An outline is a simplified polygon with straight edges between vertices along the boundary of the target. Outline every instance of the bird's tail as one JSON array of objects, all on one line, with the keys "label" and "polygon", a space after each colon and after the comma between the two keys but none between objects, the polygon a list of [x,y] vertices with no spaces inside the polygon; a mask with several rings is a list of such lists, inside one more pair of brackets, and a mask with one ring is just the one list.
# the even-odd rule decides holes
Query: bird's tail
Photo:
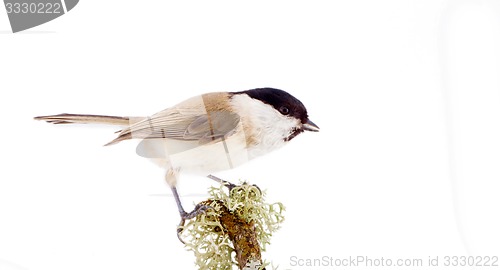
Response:
[{"label": "bird's tail", "polygon": [[100,115],[78,114],[69,114],[63,113],[63,114],[43,116],[38,116],[33,119],[37,120],[41,120],[49,122],[47,123],[60,124],[102,124],[122,126],[129,126],[131,122],[136,122],[143,118],[139,117],[128,117],[110,116]]}]

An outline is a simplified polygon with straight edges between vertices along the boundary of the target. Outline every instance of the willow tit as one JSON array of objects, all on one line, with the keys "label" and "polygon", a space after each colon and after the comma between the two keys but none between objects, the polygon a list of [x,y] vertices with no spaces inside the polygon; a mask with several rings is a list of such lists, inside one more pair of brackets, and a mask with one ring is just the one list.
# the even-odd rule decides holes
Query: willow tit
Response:
[{"label": "willow tit", "polygon": [[230,169],[281,147],[304,131],[319,131],[319,127],[309,120],[306,108],[300,101],[285,91],[272,88],[261,88],[237,92],[221,92],[209,93],[191,98],[149,117],[126,117],[74,114],[63,114],[35,117],[36,120],[43,120],[55,124],[92,123],[123,126],[117,137],[105,145],[111,145],[127,139],[142,139],[136,149],[137,154],[150,159],[166,170],[166,180],[171,188],[182,219],[192,218],[205,209],[196,209],[188,214],[183,208],[176,187],[179,173],[192,173],[207,175],[220,171]]}]

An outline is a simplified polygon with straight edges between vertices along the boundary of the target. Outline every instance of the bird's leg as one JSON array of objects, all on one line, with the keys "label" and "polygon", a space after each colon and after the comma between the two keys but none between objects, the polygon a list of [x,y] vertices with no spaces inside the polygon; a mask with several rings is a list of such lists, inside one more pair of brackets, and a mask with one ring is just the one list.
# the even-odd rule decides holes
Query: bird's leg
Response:
[{"label": "bird's leg", "polygon": [[183,208],[181,200],[176,187],[179,170],[178,168],[170,168],[167,172],[165,178],[172,191],[175,200],[178,208],[179,213],[182,219],[184,220],[193,218],[206,211],[208,207],[197,206],[192,212],[188,213]]},{"label": "bird's leg", "polygon": [[173,195],[176,202],[181,219],[179,226],[180,227],[177,231],[178,238],[183,244],[184,242],[180,236],[182,229],[180,226],[184,226],[185,220],[194,218],[201,214],[204,214],[210,207],[206,205],[197,205],[193,211],[188,213],[184,209],[179,195],[176,187],[177,179],[178,169],[169,169],[165,177],[167,182],[171,189]]},{"label": "bird's leg", "polygon": [[[238,185],[232,183],[228,181],[222,179],[210,174],[207,177],[217,182],[222,184],[228,188],[229,190],[230,193],[232,189],[238,186]],[[256,185],[254,184],[253,186],[255,187],[262,193],[260,188]]]},{"label": "bird's leg", "polygon": [[172,186],[171,189],[174,197],[182,220],[191,219],[197,216],[206,212],[206,211],[209,207],[205,205],[197,205],[193,211],[189,212],[189,213],[185,211],[180,200],[180,198],[178,194],[176,186]]},{"label": "bird's leg", "polygon": [[222,179],[210,174],[207,177],[221,184],[222,184],[228,188],[229,190],[230,191],[238,185],[236,185],[228,181]]},{"label": "bird's leg", "polygon": [[211,206],[198,204],[193,211],[189,212],[189,213],[185,211],[180,200],[180,198],[178,194],[177,189],[175,186],[171,186],[171,189],[175,199],[181,218],[181,220],[178,226],[177,232],[177,236],[181,243],[185,244],[185,243],[181,237],[181,232],[182,234],[184,224],[187,219],[191,219],[196,217],[201,214],[205,214],[206,212],[210,207]]}]

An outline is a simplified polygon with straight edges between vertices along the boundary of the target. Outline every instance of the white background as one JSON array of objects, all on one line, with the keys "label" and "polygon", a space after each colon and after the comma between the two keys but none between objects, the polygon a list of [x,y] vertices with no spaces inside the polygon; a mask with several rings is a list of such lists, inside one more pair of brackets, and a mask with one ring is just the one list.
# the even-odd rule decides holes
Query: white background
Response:
[{"label": "white background", "polygon": [[[82,1],[66,15],[28,31],[12,34],[6,13],[0,11],[1,168],[0,173],[0,269],[194,269],[194,256],[176,239],[177,209],[160,170],[134,153],[136,142],[129,141],[110,147],[101,146],[114,138],[114,128],[81,126],[54,126],[32,120],[33,116],[66,112],[120,115],[149,115],[192,96],[211,91],[236,91],[268,86],[287,90],[307,105],[311,119],[321,127],[321,132],[300,135],[285,148],[219,176],[229,180],[246,179],[268,190],[268,201],[281,201],[287,206],[286,221],[263,256],[282,269],[332,269],[327,267],[296,267],[290,257],[305,258],[368,256],[372,258],[424,258],[440,255],[500,255],[500,141],[500,6],[497,1],[261,1],[243,4],[226,1],[171,3],[164,1]],[[179,186],[186,208],[203,199],[210,180],[186,176]]]}]

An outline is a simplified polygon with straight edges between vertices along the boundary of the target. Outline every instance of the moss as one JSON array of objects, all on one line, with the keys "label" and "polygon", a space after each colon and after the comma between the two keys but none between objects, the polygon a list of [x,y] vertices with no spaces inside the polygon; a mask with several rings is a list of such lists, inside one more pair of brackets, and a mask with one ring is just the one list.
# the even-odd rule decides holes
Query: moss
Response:
[{"label": "moss", "polygon": [[280,225],[284,220],[283,214],[284,206],[280,203],[267,204],[264,199],[265,195],[257,187],[244,183],[233,188],[228,194],[227,190],[223,185],[217,188],[212,187],[209,192],[210,198],[200,204],[212,206],[206,213],[198,216],[194,219],[190,220],[182,228],[181,236],[189,250],[193,251],[196,257],[196,265],[201,269],[233,269],[238,266],[240,270],[248,263],[263,265],[267,264],[262,262],[261,253],[269,245],[272,234],[279,229]]}]

